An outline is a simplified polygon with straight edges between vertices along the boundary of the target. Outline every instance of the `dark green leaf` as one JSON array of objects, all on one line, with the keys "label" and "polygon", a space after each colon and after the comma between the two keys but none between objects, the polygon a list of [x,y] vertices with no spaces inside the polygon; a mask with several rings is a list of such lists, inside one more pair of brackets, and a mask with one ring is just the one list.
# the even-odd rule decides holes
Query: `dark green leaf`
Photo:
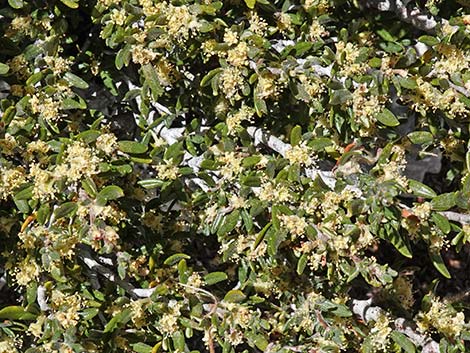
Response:
[{"label": "dark green leaf", "polygon": [[67,216],[72,217],[78,209],[78,205],[74,202],[68,202],[61,204],[59,207],[54,210],[54,215],[56,219],[59,219]]},{"label": "dark green leaf", "polygon": [[8,0],[9,5],[13,8],[16,9],[20,9],[24,7],[25,6],[25,2],[22,0]]},{"label": "dark green leaf", "polygon": [[148,150],[148,146],[142,143],[134,141],[130,141],[124,140],[118,142],[119,149],[123,152],[133,154],[140,154],[144,153]]},{"label": "dark green leaf", "polygon": [[100,191],[98,195],[98,198],[107,201],[114,200],[120,198],[124,196],[124,194],[123,190],[119,187],[115,185],[109,185],[111,186],[107,186]]},{"label": "dark green leaf", "polygon": [[223,300],[227,302],[239,302],[243,301],[246,297],[244,293],[242,291],[238,290],[231,290],[227,292]]},{"label": "dark green leaf", "polygon": [[340,90],[336,90],[331,94],[329,104],[332,105],[339,105],[345,103],[350,100],[352,99],[352,95],[350,91],[346,89],[338,89]]},{"label": "dark green leaf", "polygon": [[426,131],[414,131],[416,132],[412,132],[407,135],[411,142],[415,144],[427,144],[432,142],[434,138],[432,134],[430,132]]},{"label": "dark green leaf", "polygon": [[146,64],[142,66],[142,69],[146,82],[149,86],[152,92],[152,96],[155,101],[160,97],[163,92],[163,90],[160,84],[157,73],[155,71],[154,67],[150,64]]},{"label": "dark green leaf", "polygon": [[455,193],[447,193],[435,196],[431,202],[433,210],[440,211],[445,211],[455,206],[456,202],[456,200]]},{"label": "dark green leaf", "polygon": [[[64,75],[64,79],[71,85],[78,88],[82,89],[86,89],[89,87],[88,83],[81,78],[74,74],[70,72],[68,72]],[[78,3],[77,6],[78,8]]]},{"label": "dark green leaf", "polygon": [[75,9],[79,7],[78,0],[61,0],[61,2],[65,5],[70,8]]},{"label": "dark green leaf", "polygon": [[0,63],[0,75],[4,75],[8,73],[9,69],[9,66],[3,63]]},{"label": "dark green leaf", "polygon": [[416,350],[414,344],[403,334],[397,331],[393,331],[391,334],[393,341],[397,343],[406,353],[415,353]]},{"label": "dark green leaf", "polygon": [[227,274],[223,272],[213,272],[204,276],[204,280],[207,285],[212,285],[217,283],[223,281],[227,280],[228,278]]},{"label": "dark green leaf", "polygon": [[133,351],[137,353],[152,353],[152,351],[153,347],[141,342],[139,342],[137,343],[131,344],[132,348]]},{"label": "dark green leaf", "polygon": [[435,251],[430,251],[430,257],[433,264],[436,269],[445,277],[449,279],[451,278],[451,276],[439,252]]},{"label": "dark green leaf", "polygon": [[248,8],[253,9],[256,3],[256,0],[244,0]]},{"label": "dark green leaf", "polygon": [[240,211],[238,210],[234,210],[228,215],[224,217],[222,222],[220,226],[217,231],[217,235],[220,237],[225,235],[231,232],[236,226],[239,220],[240,216]]},{"label": "dark green leaf", "polygon": [[190,256],[183,253],[177,253],[168,257],[164,262],[165,265],[172,266],[179,262],[180,260],[184,259],[188,259],[192,258]]},{"label": "dark green leaf", "polygon": [[413,179],[410,179],[408,184],[411,190],[413,195],[420,197],[429,198],[433,198],[437,196],[433,189],[426,185]]},{"label": "dark green leaf", "polygon": [[451,225],[447,218],[442,215],[438,213],[433,213],[432,215],[432,219],[433,221],[444,234],[448,234],[451,230]]},{"label": "dark green leaf", "polygon": [[290,142],[292,146],[298,145],[301,141],[302,137],[302,130],[301,126],[297,125],[296,126],[292,128],[290,135]]},{"label": "dark green leaf", "polygon": [[391,127],[398,126],[400,123],[393,113],[388,109],[384,108],[382,112],[378,113],[376,116],[377,120],[383,124]]},{"label": "dark green leaf", "polygon": [[440,43],[439,39],[438,39],[435,37],[427,35],[424,35],[420,37],[419,36],[418,40],[423,43],[427,45],[432,46],[436,45]]},{"label": "dark green leaf", "polygon": [[37,316],[37,315],[34,314],[26,311],[22,306],[7,306],[0,310],[0,319],[17,320],[35,320]]}]

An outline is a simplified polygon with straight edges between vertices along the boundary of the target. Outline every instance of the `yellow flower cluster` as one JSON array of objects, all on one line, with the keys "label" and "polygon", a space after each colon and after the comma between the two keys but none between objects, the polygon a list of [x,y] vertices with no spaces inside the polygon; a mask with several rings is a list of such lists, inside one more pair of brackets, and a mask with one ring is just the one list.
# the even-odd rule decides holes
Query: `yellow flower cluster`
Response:
[{"label": "yellow flower cluster", "polygon": [[470,65],[470,54],[466,53],[459,49],[455,45],[443,44],[444,43],[437,45],[437,50],[442,56],[434,63],[433,68],[437,75],[441,77],[451,77],[449,76],[456,73],[460,73],[465,70],[469,69]]},{"label": "yellow flower cluster", "polygon": [[60,106],[60,102],[50,97],[45,96],[41,94],[33,95],[29,101],[32,113],[38,113],[42,118],[48,122],[58,121],[60,117],[59,112]]},{"label": "yellow flower cluster", "polygon": [[370,128],[374,126],[375,122],[375,115],[379,113],[383,108],[383,104],[378,96],[368,94],[369,90],[365,84],[362,84],[353,92],[351,101],[356,122],[363,128],[361,131],[361,135],[367,135]]},{"label": "yellow flower cluster", "polygon": [[301,236],[305,234],[306,226],[307,228],[307,223],[304,218],[300,217],[296,215],[279,215],[279,218],[281,222],[281,225],[287,229],[292,235],[297,236]]},{"label": "yellow flower cluster", "polygon": [[259,199],[263,201],[278,202],[286,202],[291,199],[291,195],[288,189],[285,185],[281,184],[275,184],[269,181],[262,184],[258,193]]},{"label": "yellow flower cluster", "polygon": [[0,165],[0,200],[4,200],[11,196],[16,189],[26,182],[26,177],[24,169],[20,167],[12,168],[7,168]]},{"label": "yellow flower cluster", "polygon": [[253,109],[243,104],[241,108],[237,112],[233,114],[229,114],[229,115],[226,120],[226,122],[229,134],[231,134],[235,133],[238,127],[240,127],[241,122],[245,121],[249,121],[253,118],[254,114],[254,113]]},{"label": "yellow flower cluster", "polygon": [[83,303],[83,299],[77,294],[69,295],[62,292],[58,290],[53,290],[51,296],[51,304],[52,308],[56,311],[55,316],[60,325],[66,329],[77,325],[79,318],[79,311],[81,310]]},{"label": "yellow flower cluster", "polygon": [[96,155],[95,151],[89,147],[87,147],[83,142],[75,141],[68,146],[65,152],[64,163],[57,166],[55,171],[57,178],[66,177],[68,182],[76,182],[85,176],[89,177],[98,173],[98,165],[101,160]]},{"label": "yellow flower cluster", "polygon": [[234,152],[227,152],[218,158],[220,162],[224,164],[220,169],[221,175],[226,179],[231,179],[242,171],[242,167],[241,164],[242,160],[239,154]]},{"label": "yellow flower cluster", "polygon": [[110,155],[117,149],[117,137],[112,133],[106,133],[99,136],[96,141],[96,148],[97,148],[105,153],[105,154]]},{"label": "yellow flower cluster", "polygon": [[17,283],[22,286],[25,286],[32,282],[38,280],[40,272],[40,268],[35,259],[28,256],[18,263],[15,269],[14,276]]},{"label": "yellow flower cluster", "polygon": [[241,97],[238,92],[241,88],[244,80],[243,76],[241,72],[238,68],[234,67],[226,67],[222,72],[220,76],[220,82],[221,88],[227,99],[232,100],[230,99],[239,100]]},{"label": "yellow flower cluster", "polygon": [[59,75],[69,70],[70,69],[71,61],[59,56],[46,56],[45,55],[44,60],[47,65],[47,67],[51,69],[55,75]]},{"label": "yellow flower cluster", "polygon": [[292,147],[285,152],[285,158],[288,159],[291,164],[297,164],[305,166],[310,166],[314,164],[314,157],[311,150],[304,142],[300,144]]},{"label": "yellow flower cluster", "polygon": [[158,165],[154,166],[157,172],[158,178],[162,179],[163,180],[174,180],[178,179],[179,171],[178,167],[170,163],[163,163]]},{"label": "yellow flower cluster", "polygon": [[369,339],[370,337],[371,344],[376,352],[381,351],[387,351],[387,346],[389,342],[389,336],[393,330],[390,326],[390,321],[388,317],[384,314],[379,314],[378,318],[375,321],[375,325],[371,330],[369,334]]},{"label": "yellow flower cluster", "polygon": [[434,328],[441,333],[452,338],[457,338],[465,327],[466,325],[465,320],[465,316],[463,312],[457,312],[449,305],[444,303],[437,297],[433,297],[431,300],[431,305],[428,311],[419,313],[417,317],[418,319],[417,324],[420,331],[427,332],[432,328]]},{"label": "yellow flower cluster", "polygon": [[246,42],[242,41],[235,47],[227,52],[227,59],[228,63],[236,67],[238,67],[243,66],[248,64],[248,46]]},{"label": "yellow flower cluster", "polygon": [[355,63],[360,54],[359,49],[357,45],[350,42],[346,43],[342,41],[335,44],[336,48],[336,54],[337,62],[341,64],[340,75],[348,77],[351,76],[364,73],[367,67],[365,64],[359,63]]}]

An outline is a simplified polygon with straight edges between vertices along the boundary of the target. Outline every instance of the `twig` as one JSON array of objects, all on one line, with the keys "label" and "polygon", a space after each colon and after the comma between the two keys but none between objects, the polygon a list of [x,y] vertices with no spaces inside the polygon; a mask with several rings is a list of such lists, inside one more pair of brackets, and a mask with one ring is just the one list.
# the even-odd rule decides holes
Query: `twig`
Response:
[{"label": "twig", "polygon": [[[417,346],[422,347],[421,353],[439,353],[439,344],[427,335],[418,332],[415,324],[402,318],[396,318],[393,323],[395,330],[405,335]],[[372,299],[364,300],[358,300],[354,299],[352,303],[352,310],[354,314],[360,317],[363,321],[367,323],[370,321],[376,321],[380,316],[385,314],[385,311],[381,308],[377,306],[372,306]]]}]

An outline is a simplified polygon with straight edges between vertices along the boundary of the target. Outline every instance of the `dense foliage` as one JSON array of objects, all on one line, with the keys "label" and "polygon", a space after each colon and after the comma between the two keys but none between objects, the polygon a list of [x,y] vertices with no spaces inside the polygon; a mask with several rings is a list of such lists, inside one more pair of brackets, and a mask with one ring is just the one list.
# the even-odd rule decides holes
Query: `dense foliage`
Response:
[{"label": "dense foliage", "polygon": [[0,271],[0,352],[138,352],[400,352],[464,352],[470,349],[468,260],[470,232],[470,154],[469,150],[470,78],[470,18],[467,1],[289,0],[168,0],[4,0],[0,2]]}]

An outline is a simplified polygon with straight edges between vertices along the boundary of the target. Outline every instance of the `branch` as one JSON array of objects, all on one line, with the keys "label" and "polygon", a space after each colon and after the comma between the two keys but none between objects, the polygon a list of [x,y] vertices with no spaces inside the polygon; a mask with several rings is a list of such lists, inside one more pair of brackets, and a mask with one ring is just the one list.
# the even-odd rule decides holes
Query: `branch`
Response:
[{"label": "branch", "polygon": [[448,21],[434,17],[426,11],[415,6],[408,8],[407,5],[409,0],[402,1],[402,0],[364,0],[360,2],[363,7],[380,11],[387,11],[394,12],[398,18],[404,22],[408,23],[421,30],[431,34],[436,34],[436,28],[441,21],[442,25]]},{"label": "branch", "polygon": [[[427,335],[419,333],[416,327],[415,323],[406,320],[402,318],[396,318],[393,323],[395,330],[407,336],[411,342],[412,342],[417,346],[422,347],[421,353],[439,353],[439,344]],[[376,306],[372,306],[372,299],[364,300],[360,300],[354,299],[352,305],[352,310],[354,314],[360,317],[363,321],[367,323],[370,321],[377,321],[378,317],[387,313],[381,308]]]},{"label": "branch", "polygon": [[458,222],[462,224],[470,224],[470,214],[463,214],[455,212],[449,211],[438,212],[440,214],[447,218],[448,220]]},{"label": "branch", "polygon": [[146,289],[136,288],[131,284],[125,281],[120,279],[115,273],[95,260],[90,253],[83,244],[79,244],[79,249],[78,256],[87,267],[93,272],[95,272],[124,289],[132,298],[147,298],[154,292],[155,288]]}]

